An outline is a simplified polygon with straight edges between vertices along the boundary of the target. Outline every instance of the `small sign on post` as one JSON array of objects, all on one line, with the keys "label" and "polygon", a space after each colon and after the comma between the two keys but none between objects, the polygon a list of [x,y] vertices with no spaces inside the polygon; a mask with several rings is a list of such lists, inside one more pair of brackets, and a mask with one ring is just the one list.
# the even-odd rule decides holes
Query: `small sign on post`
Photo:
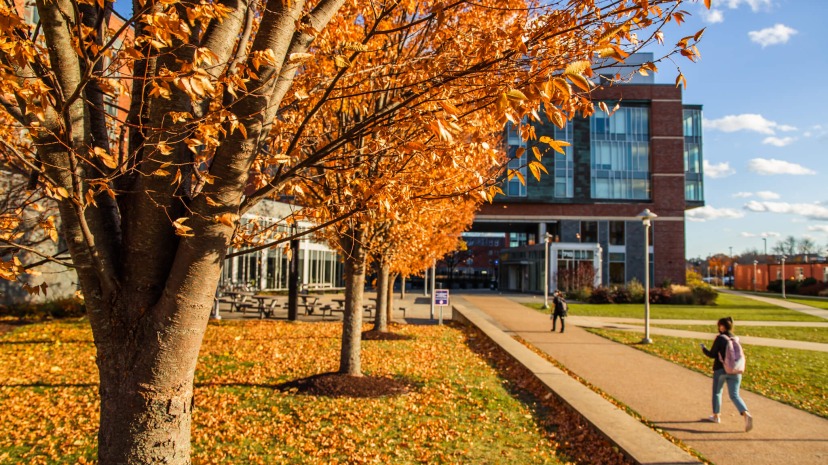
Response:
[{"label": "small sign on post", "polygon": [[434,305],[440,307],[439,318],[439,322],[438,324],[442,325],[443,321],[443,307],[449,305],[449,290],[445,289],[434,289]]}]

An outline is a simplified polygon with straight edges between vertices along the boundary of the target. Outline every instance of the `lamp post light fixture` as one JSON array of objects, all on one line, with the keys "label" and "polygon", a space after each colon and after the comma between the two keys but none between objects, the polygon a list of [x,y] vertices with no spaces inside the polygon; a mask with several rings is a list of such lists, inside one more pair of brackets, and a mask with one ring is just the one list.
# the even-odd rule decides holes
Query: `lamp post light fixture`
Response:
[{"label": "lamp post light fixture", "polygon": [[754,260],[753,263],[754,268],[753,273],[753,291],[756,292],[757,282],[757,270],[758,260]]},{"label": "lamp post light fixture", "polygon": [[649,230],[651,226],[651,221],[658,217],[648,209],[646,209],[636,216],[641,220],[644,227],[644,241],[645,246],[644,253],[645,274],[644,278],[645,288],[644,302],[645,310],[645,332],[644,337],[641,341],[642,344],[648,344],[652,343],[650,336],[649,322],[650,318],[650,298],[649,294],[650,280],[650,275]]},{"label": "lamp post light fixture", "polygon": [[549,309],[548,294],[549,296],[549,245],[553,237],[550,233],[546,233],[544,237],[544,249],[545,253],[544,270],[543,276],[544,278],[544,300],[543,309]]},{"label": "lamp post light fixture", "polygon": [[786,300],[786,285],[785,270],[785,266],[786,256],[782,254],[781,259],[781,286],[782,298]]}]

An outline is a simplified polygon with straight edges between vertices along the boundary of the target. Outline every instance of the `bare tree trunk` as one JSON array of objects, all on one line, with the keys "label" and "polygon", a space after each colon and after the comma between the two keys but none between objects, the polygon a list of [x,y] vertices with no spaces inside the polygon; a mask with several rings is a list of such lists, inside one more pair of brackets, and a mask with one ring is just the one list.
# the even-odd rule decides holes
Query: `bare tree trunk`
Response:
[{"label": "bare tree trunk", "polygon": [[405,299],[406,295],[406,277],[407,276],[403,275],[401,281],[401,290],[400,297],[401,299]]},{"label": "bare tree trunk", "polygon": [[[146,311],[145,318],[131,325],[124,322],[112,325],[113,332],[104,340],[97,340],[101,400],[99,440],[99,464],[137,464],[160,463],[180,465],[190,463],[190,438],[194,400],[193,395],[193,380],[198,354],[209,318],[211,299],[209,289],[218,283],[216,279],[199,279],[204,291],[189,292],[163,299],[154,307]],[[123,307],[136,300],[125,294],[118,298]]]},{"label": "bare tree trunk", "polygon": [[377,304],[373,331],[380,332],[388,332],[388,297],[390,266],[384,258],[380,257],[377,263]]},{"label": "bare tree trunk", "polygon": [[361,235],[359,231],[352,229],[350,231],[355,236],[344,236],[341,240],[342,249],[345,253],[344,263],[345,285],[345,303],[339,373],[355,376],[361,376],[361,347],[362,315],[363,309],[362,305],[365,281],[365,269],[366,263],[365,250],[361,241]]},{"label": "bare tree trunk", "polygon": [[397,278],[399,275],[395,273],[391,275],[388,286],[386,300],[387,298],[387,318],[390,323],[393,319],[394,297],[393,289]]}]

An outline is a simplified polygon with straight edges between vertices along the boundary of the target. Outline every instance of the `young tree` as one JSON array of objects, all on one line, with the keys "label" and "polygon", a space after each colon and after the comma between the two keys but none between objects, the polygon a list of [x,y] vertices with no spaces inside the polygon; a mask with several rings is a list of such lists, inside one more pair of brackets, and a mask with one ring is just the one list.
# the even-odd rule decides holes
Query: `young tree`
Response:
[{"label": "young tree", "polygon": [[[61,230],[82,288],[97,350],[101,397],[99,463],[189,463],[193,377],[223,259],[242,215],[263,198],[282,193],[289,182],[310,175],[336,176],[339,161],[358,167],[383,154],[382,137],[394,147],[397,133],[418,128],[444,140],[473,132],[449,116],[459,107],[466,115],[486,110],[499,122],[535,118],[540,110],[559,125],[579,111],[590,114],[591,66],[664,38],[658,24],[682,21],[681,0],[439,1],[304,0],[134,1],[132,18],[114,23],[110,2],[81,0],[37,1],[38,25],[28,25],[10,2],[0,6],[0,105],[32,142],[33,152],[5,151],[2,155],[31,173],[36,188],[54,200],[60,215]],[[699,33],[681,39],[672,50],[694,59]],[[323,201],[331,222],[365,208],[361,205],[338,209],[332,201]],[[343,233],[343,249],[352,251],[364,238]],[[368,106],[362,96],[379,92],[388,95]],[[354,182],[353,189],[374,190],[373,181]],[[389,59],[392,47],[405,51],[397,62]],[[343,128],[330,138],[325,135],[337,125]],[[655,63],[647,63],[641,71],[655,71]]]}]

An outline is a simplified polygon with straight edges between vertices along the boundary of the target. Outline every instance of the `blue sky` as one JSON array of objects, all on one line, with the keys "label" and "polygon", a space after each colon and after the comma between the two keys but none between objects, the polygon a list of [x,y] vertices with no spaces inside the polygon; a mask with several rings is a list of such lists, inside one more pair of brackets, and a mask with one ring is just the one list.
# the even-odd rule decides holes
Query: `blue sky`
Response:
[{"label": "blue sky", "polygon": [[[762,236],[767,238],[768,248],[785,236],[808,237],[824,247],[828,246],[828,115],[828,49],[824,46],[828,0],[712,0],[713,7],[709,13],[700,2],[687,4],[686,10],[694,15],[678,30],[670,30],[670,42],[707,26],[700,49],[702,58],[695,64],[685,59],[676,59],[688,81],[684,96],[685,103],[702,104],[704,109],[705,207],[687,212],[687,258],[732,251],[737,254],[749,249],[763,250]],[[674,82],[676,73],[673,64],[663,64],[656,82]]]}]

